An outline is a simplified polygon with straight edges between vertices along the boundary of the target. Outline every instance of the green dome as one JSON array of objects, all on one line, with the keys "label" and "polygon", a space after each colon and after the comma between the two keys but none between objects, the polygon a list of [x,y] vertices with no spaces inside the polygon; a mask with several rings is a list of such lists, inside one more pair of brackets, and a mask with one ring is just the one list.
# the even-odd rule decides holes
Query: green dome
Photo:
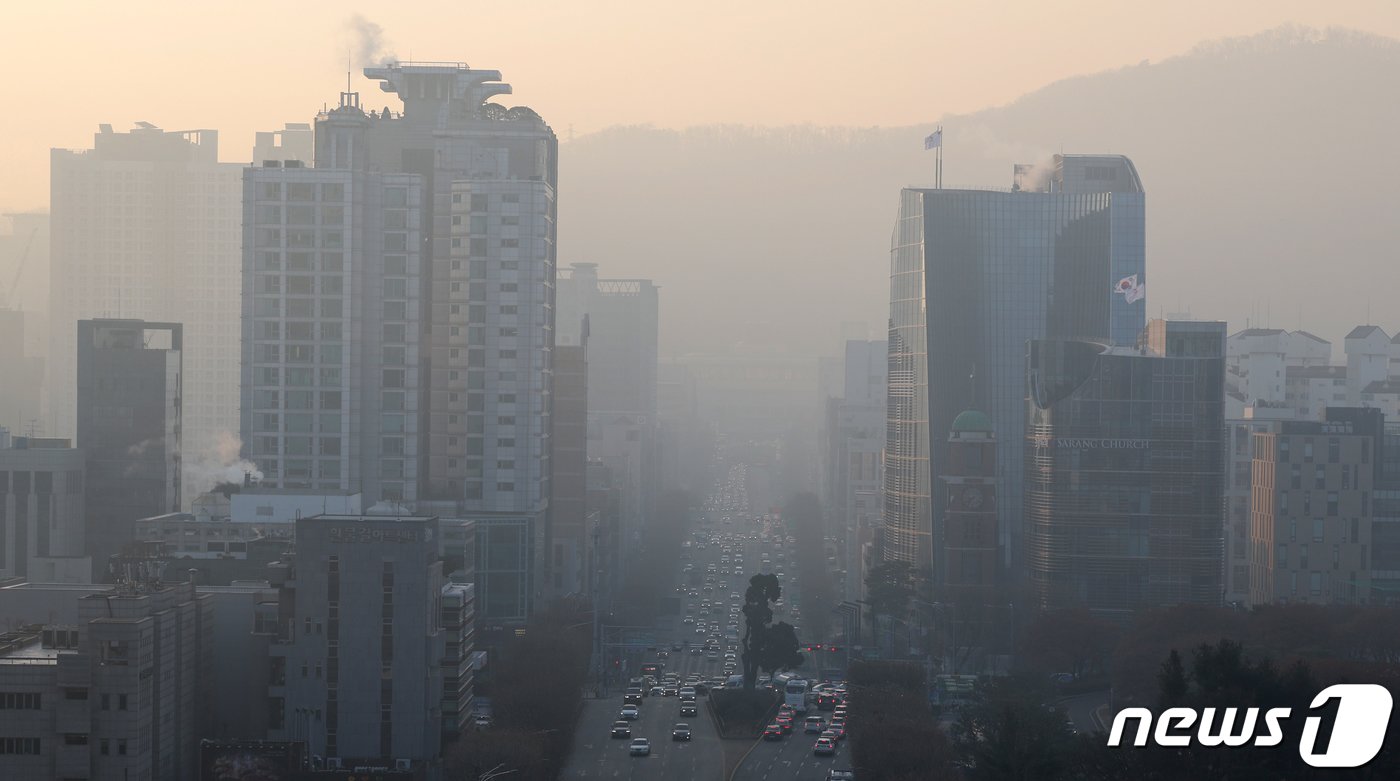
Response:
[{"label": "green dome", "polygon": [[968,410],[959,414],[953,422],[951,428],[951,432],[993,432],[993,428],[989,418],[984,413],[974,410]]}]

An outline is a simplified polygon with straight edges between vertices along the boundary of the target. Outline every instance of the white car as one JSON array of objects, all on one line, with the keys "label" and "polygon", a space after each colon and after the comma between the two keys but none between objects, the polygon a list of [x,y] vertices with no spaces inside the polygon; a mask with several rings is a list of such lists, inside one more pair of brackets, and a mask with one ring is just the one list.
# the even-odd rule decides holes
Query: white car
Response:
[{"label": "white car", "polygon": [[649,756],[651,749],[649,739],[644,737],[633,739],[629,747],[629,754],[632,756]]}]

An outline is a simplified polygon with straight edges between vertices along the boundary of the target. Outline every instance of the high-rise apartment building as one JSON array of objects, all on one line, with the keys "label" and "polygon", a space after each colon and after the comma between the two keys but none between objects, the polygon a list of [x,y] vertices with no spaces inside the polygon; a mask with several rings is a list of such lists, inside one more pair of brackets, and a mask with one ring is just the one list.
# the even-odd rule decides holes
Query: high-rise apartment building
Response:
[{"label": "high-rise apartment building", "polygon": [[1185,603],[1216,605],[1221,601],[1224,459],[1224,323],[1156,321],[1147,328],[1141,348],[1115,347],[1088,341],[1031,341],[1026,361],[1029,417],[1024,441],[1026,541],[1029,581],[1038,608],[1086,608],[1111,614]]},{"label": "high-rise apartment building", "polygon": [[[416,501],[424,446],[422,425],[426,364],[421,341],[423,260],[421,251],[422,181],[421,176],[267,164],[246,170],[244,198],[246,206],[243,281],[241,428],[244,456],[259,467],[264,488],[362,491],[367,506],[382,500]],[[338,109],[332,118],[351,125],[368,121],[355,109]]]},{"label": "high-rise apartment building", "polygon": [[107,571],[107,559],[132,540],[135,520],[180,511],[182,476],[183,408],[183,329],[180,324],[124,320],[85,320],[77,322],[77,443],[87,458],[84,488],[87,519],[86,542],[95,572],[100,576]]},{"label": "high-rise apartment building", "polygon": [[[253,374],[244,397],[259,390],[258,371],[271,383],[300,368],[334,369],[320,357],[341,338],[346,376],[369,378],[345,416],[362,418],[360,431],[343,430],[339,442],[349,461],[363,464],[358,475],[347,462],[336,479],[365,494],[367,502],[402,501],[452,517],[519,514],[532,537],[549,504],[554,310],[557,140],[542,119],[527,107],[507,108],[489,100],[512,91],[496,71],[472,69],[461,63],[394,63],[365,70],[365,75],[402,100],[402,111],[362,111],[358,93],[343,93],[339,106],[316,118],[314,169],[280,166],[281,177],[341,177],[350,199],[382,189],[382,199],[351,208],[335,236],[292,230],[264,236],[270,252],[309,251],[323,261],[325,250],[344,250],[349,264],[361,252],[361,269],[345,272],[343,306],[363,306],[337,337],[325,338],[318,330],[299,350],[252,352]],[[279,458],[278,480],[286,485],[290,461],[298,481],[316,481],[332,455],[303,431],[287,431],[287,416],[313,411],[317,427],[326,413],[318,386],[312,410],[292,410],[307,397],[286,395],[291,386],[267,385],[278,394],[253,400],[253,416],[244,425],[280,426],[278,436],[244,445],[250,459]],[[302,328],[307,316],[248,313],[270,349],[283,336],[258,320],[279,317]],[[245,250],[245,283],[264,259],[257,246]],[[258,218],[257,188],[244,201],[252,222]],[[306,280],[297,280],[301,294],[325,299],[324,287],[307,294]],[[265,167],[249,172],[250,180],[275,176]],[[314,243],[335,237],[346,243],[339,247]],[[387,275],[376,291],[376,273]],[[313,244],[293,247],[292,238]],[[314,463],[309,477],[300,467]]]},{"label": "high-rise apartment building", "polygon": [[935,563],[931,541],[940,538],[943,502],[935,501],[933,476],[942,472],[951,421],[964,409],[981,409],[996,429],[1001,548],[1011,563],[1021,559],[1022,457],[1026,418],[1024,361],[1028,339],[1087,339],[1132,346],[1145,321],[1145,195],[1132,161],[1122,156],[1057,155],[1049,168],[1018,166],[1014,189],[1006,192],[932,189],[904,189],[892,241],[883,558],[927,567]]},{"label": "high-rise apartment building", "polygon": [[580,345],[583,324],[586,317],[588,352],[588,456],[607,462],[613,477],[619,481],[621,520],[626,539],[637,540],[655,504],[660,473],[657,460],[657,374],[659,290],[649,279],[600,279],[594,263],[575,263],[558,278],[558,319],[557,342],[562,345]]},{"label": "high-rise apartment building", "polygon": [[[201,464],[219,464],[231,457],[238,428],[239,337],[240,165],[218,162],[218,136],[216,130],[166,131],[142,122],[136,130],[120,134],[103,124],[90,151],[52,150],[51,163],[52,260],[51,264],[49,377],[50,415],[43,433],[53,436],[74,436],[78,411],[74,370],[78,320],[93,318],[137,318],[183,324],[186,342],[183,441],[185,466],[195,478]],[[188,479],[193,496],[210,487]]]}]

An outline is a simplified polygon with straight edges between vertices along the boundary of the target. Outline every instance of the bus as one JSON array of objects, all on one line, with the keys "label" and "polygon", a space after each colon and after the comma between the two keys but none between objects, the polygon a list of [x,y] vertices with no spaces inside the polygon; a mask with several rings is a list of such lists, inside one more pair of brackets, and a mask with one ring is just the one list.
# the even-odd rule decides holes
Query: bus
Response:
[{"label": "bus", "polygon": [[787,681],[784,687],[784,703],[793,707],[798,713],[805,713],[808,709],[808,701],[810,688],[808,680],[793,678]]}]

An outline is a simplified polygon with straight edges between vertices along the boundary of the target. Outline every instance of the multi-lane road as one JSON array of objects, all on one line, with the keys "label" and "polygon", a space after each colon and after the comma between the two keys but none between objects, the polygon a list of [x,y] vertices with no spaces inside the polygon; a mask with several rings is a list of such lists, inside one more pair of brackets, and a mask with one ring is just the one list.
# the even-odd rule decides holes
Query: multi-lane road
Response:
[{"label": "multi-lane road", "polygon": [[[775,618],[800,626],[800,608],[796,600],[796,573],[789,540],[778,523],[755,522],[763,513],[748,506],[744,467],[736,466],[719,482],[683,553],[682,561],[691,571],[679,573],[674,587],[682,605],[682,613],[659,621],[654,631],[658,647],[645,653],[645,662],[664,664],[663,672],[676,672],[684,679],[695,674],[708,681],[723,676],[724,653],[738,646],[724,636],[732,629],[743,629],[730,623],[753,574],[781,572],[785,601],[775,608]],[[642,758],[629,755],[630,740],[611,738],[611,728],[622,707],[623,686],[613,685],[603,698],[586,700],[564,778],[641,781],[648,779],[726,781],[726,750],[709,713],[705,697],[700,697],[697,716],[682,718],[678,697],[650,696],[644,698],[639,719],[631,722],[632,736],[651,740],[651,755]],[[815,757],[811,749],[817,735],[803,734],[800,726],[780,742],[757,742],[749,746],[729,741],[729,755],[747,752],[732,777],[746,781],[786,781],[790,779],[824,778],[829,767],[844,767],[845,745],[839,746],[835,757]],[[690,652],[714,636],[717,627],[720,633],[716,658]],[[672,741],[672,727],[679,721],[691,725],[691,741]]]}]

